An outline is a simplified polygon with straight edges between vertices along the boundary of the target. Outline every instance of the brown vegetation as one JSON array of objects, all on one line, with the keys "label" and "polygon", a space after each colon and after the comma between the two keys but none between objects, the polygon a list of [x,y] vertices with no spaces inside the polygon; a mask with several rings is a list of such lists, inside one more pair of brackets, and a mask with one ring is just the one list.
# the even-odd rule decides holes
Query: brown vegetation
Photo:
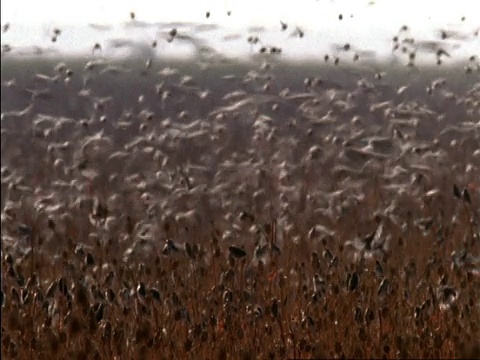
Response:
[{"label": "brown vegetation", "polygon": [[[154,74],[141,77],[137,69],[121,78],[95,80],[93,75],[84,89],[79,73],[90,71],[70,65],[60,72],[59,82],[50,85],[51,98],[23,97],[22,87],[33,88],[32,79],[11,68],[2,70],[2,358],[14,359],[198,359],[371,358],[451,358],[479,356],[480,283],[479,94],[468,78],[449,93],[450,80],[433,84],[433,77],[403,85],[399,74],[387,87],[367,72],[361,83],[355,75],[337,77],[335,69],[311,71],[309,75],[325,72],[326,76],[308,79],[289,75],[274,64],[257,69],[257,79],[238,66],[236,76],[225,77],[222,69],[194,73],[192,86],[181,69],[179,77]],[[34,108],[15,117],[12,113],[32,104]],[[13,78],[18,82],[8,88],[4,81]],[[427,82],[434,95],[425,92]]]}]

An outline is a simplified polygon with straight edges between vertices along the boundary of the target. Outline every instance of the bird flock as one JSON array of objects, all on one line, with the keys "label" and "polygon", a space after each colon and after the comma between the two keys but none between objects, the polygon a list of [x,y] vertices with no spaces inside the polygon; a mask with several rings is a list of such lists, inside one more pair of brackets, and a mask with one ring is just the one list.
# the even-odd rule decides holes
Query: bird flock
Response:
[{"label": "bird flock", "polygon": [[[462,41],[479,35],[441,29],[436,40],[413,39],[406,25],[390,38],[395,62],[376,62],[374,53],[349,43],[331,45],[331,52],[309,62],[294,64],[281,60],[288,48],[264,43],[260,34],[243,36],[254,52],[246,62],[226,59],[178,26],[172,26],[151,43],[138,45],[126,39],[111,39],[109,46],[143,48],[126,60],[104,57],[105,43],[94,43],[86,57],[15,57],[15,45],[2,45],[1,110],[2,357],[13,359],[183,359],[189,357],[226,359],[339,358],[471,358],[480,356],[480,62],[476,53],[445,68],[444,59],[453,58]],[[167,60],[151,54],[159,44],[182,42],[195,43],[198,51],[194,60]],[[280,20],[278,30],[302,39],[309,31]],[[416,63],[418,56],[430,56],[434,62],[426,67]],[[51,32],[52,43],[68,35],[58,28]],[[3,24],[2,32],[15,31],[15,24]],[[206,11],[205,18],[215,17],[214,11]],[[139,22],[132,11],[129,22]]]}]

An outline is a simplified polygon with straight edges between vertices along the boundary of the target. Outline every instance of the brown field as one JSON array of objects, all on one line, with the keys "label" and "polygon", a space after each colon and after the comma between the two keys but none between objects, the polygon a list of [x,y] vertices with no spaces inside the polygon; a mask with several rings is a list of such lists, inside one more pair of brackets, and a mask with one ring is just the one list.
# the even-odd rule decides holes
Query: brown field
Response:
[{"label": "brown field", "polygon": [[[274,359],[297,358],[480,358],[480,89],[477,73],[465,74],[463,66],[411,68],[388,66],[357,68],[342,64],[288,64],[269,57],[239,64],[216,64],[202,70],[195,61],[155,61],[150,69],[144,69],[144,60],[126,60],[118,74],[102,63],[85,70],[88,59],[66,59],[64,68],[53,69],[61,61],[2,58],[1,126],[2,290],[2,359]],[[53,81],[35,77],[36,72],[59,76]],[[178,73],[160,72],[167,67],[178,69]]]}]

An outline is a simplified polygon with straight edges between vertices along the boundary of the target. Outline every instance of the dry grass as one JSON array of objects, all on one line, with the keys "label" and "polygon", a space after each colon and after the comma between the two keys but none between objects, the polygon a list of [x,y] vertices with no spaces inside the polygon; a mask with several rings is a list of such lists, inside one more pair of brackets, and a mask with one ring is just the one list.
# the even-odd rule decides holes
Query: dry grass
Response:
[{"label": "dry grass", "polygon": [[[442,358],[479,357],[480,281],[479,172],[478,129],[452,135],[442,132],[463,114],[465,121],[479,120],[478,99],[454,106],[423,93],[425,79],[412,84],[412,94],[400,100],[393,90],[372,94],[355,108],[338,113],[336,128],[320,126],[311,131],[307,110],[301,117],[293,100],[275,110],[263,105],[222,115],[207,115],[213,110],[231,103],[220,99],[240,85],[215,80],[223,70],[195,73],[193,78],[212,93],[206,100],[188,97],[162,107],[151,76],[133,87],[134,78],[91,83],[92,93],[100,97],[111,95],[115,98],[103,112],[89,103],[83,107],[65,105],[82,86],[79,78],[65,88],[55,88],[53,100],[35,100],[34,114],[23,123],[2,122],[2,358],[20,359],[183,359],[188,357],[223,359],[343,358]],[[422,122],[409,134],[418,147],[437,139],[434,150],[414,150],[400,156],[367,162],[358,172],[338,167],[349,164],[342,155],[345,137],[363,127],[366,135],[392,136],[392,115],[368,107],[390,99],[392,108],[415,101],[436,111],[435,115],[419,116]],[[76,121],[47,133],[30,125],[37,113],[71,117]],[[2,88],[2,111],[23,109],[28,103],[14,89]],[[2,70],[2,81],[16,77],[20,87],[33,85],[12,67]],[[330,94],[319,89],[315,114],[325,115],[334,104],[322,101]],[[251,125],[259,113],[272,117],[275,122],[258,131]],[[283,79],[294,93],[302,91],[303,77]],[[341,128],[356,114],[362,118],[359,128]],[[408,171],[389,178],[385,174],[399,164]],[[464,97],[471,84],[468,77],[455,93]],[[277,93],[286,85],[266,79]],[[126,150],[126,157],[111,158],[112,152]],[[153,120],[142,115],[144,108],[153,112]],[[114,124],[121,120],[127,122],[126,131]],[[173,82],[163,85],[175,96]],[[64,149],[47,146],[69,142]],[[279,79],[279,66],[269,74]],[[210,120],[203,123],[191,125],[197,118]],[[174,136],[175,121],[183,125]],[[242,78],[246,72],[240,66],[236,70]],[[140,135],[144,142],[131,143]],[[322,69],[330,79],[336,75]],[[122,111],[131,109],[131,119]],[[147,100],[136,102],[142,93]],[[247,93],[260,93],[248,87]]]}]

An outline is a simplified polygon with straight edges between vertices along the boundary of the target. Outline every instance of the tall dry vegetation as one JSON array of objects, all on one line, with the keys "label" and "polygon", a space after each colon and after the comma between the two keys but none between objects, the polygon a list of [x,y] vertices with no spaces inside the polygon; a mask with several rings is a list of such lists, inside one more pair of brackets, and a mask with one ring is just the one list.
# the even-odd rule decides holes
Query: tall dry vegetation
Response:
[{"label": "tall dry vegetation", "polygon": [[[54,250],[42,251],[42,234],[49,224],[36,220],[32,207],[25,203],[18,211],[20,220],[35,229],[28,239],[33,245],[33,249],[14,256],[4,250],[2,264],[2,287],[5,294],[2,321],[2,357],[20,359],[77,358],[164,359],[194,357],[200,358],[327,358],[333,357],[362,358],[450,358],[463,356],[479,335],[479,277],[466,268],[452,268],[451,250],[464,246],[467,252],[478,251],[478,238],[469,238],[469,227],[464,216],[441,243],[433,232],[425,236],[413,228],[406,235],[392,227],[392,247],[382,258],[383,276],[375,276],[375,259],[360,265],[349,261],[344,247],[336,238],[307,239],[308,228],[296,243],[286,238],[284,248],[265,265],[252,266],[253,245],[245,242],[246,256],[240,259],[229,253],[229,247],[220,240],[216,232],[195,228],[188,251],[162,255],[163,241],[143,255],[123,256],[130,246],[129,241],[119,241],[120,231],[106,234],[104,239],[78,238],[82,222],[78,213],[59,235],[62,239]],[[359,220],[353,215],[340,218],[332,229],[348,236]],[[359,207],[358,211],[370,213],[379,199],[373,194],[364,201],[373,205]],[[437,290],[443,283],[455,289],[455,301]],[[384,278],[389,280],[390,289],[379,291]],[[450,201],[452,212],[462,205]],[[358,284],[351,283],[353,273],[359,276]],[[374,226],[374,219],[366,219],[368,226]],[[324,280],[314,285],[316,275]],[[119,226],[129,228],[126,221]]]}]

